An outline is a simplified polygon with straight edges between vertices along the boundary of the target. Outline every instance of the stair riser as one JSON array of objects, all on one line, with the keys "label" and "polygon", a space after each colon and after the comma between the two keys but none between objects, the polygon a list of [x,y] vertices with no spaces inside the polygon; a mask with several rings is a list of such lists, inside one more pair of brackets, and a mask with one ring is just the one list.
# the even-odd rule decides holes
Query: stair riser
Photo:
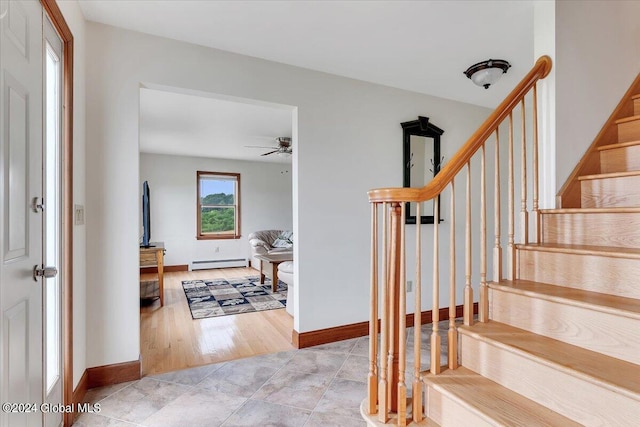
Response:
[{"label": "stair riser", "polygon": [[637,283],[640,272],[640,259],[617,258],[595,255],[583,255],[568,253],[547,252],[535,250],[518,249],[517,256],[519,279],[527,280],[626,297],[640,299],[640,287]]},{"label": "stair riser", "polygon": [[629,207],[635,207],[640,206],[640,176],[629,176],[625,177],[621,177],[585,180],[581,181],[581,208],[587,208]]},{"label": "stair riser", "polygon": [[563,370],[559,370],[547,365],[466,335],[461,333],[461,345],[462,365],[526,397],[586,426],[636,426],[640,417],[640,402],[600,386]]},{"label": "stair riser", "polygon": [[640,115],[640,98],[634,100],[634,114],[635,116]]},{"label": "stair riser", "polygon": [[618,142],[626,142],[638,140],[640,139],[640,120],[634,120],[618,124]]},{"label": "stair riser", "polygon": [[490,319],[609,356],[633,363],[640,364],[640,320],[616,315],[610,313],[592,310],[584,307],[576,306],[492,288],[490,292]]},{"label": "stair riser", "polygon": [[604,150],[600,152],[601,173],[613,173],[640,170],[640,145],[632,145],[634,146],[623,147],[612,149]]},{"label": "stair riser", "polygon": [[429,385],[426,389],[426,401],[425,414],[429,419],[434,421],[442,427],[457,427],[466,425],[468,426],[489,427],[495,425],[488,422],[479,415],[463,405],[443,394]]},{"label": "stair riser", "polygon": [[542,238],[544,243],[587,245],[596,245],[631,248],[640,248],[640,213],[554,213],[542,215]]}]

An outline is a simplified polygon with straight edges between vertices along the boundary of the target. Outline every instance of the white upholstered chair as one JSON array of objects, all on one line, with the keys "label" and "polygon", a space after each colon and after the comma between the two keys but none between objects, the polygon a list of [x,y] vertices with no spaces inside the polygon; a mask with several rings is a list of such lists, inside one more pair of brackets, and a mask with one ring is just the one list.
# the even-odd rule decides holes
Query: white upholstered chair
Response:
[{"label": "white upholstered chair", "polygon": [[288,288],[287,292],[286,309],[287,313],[294,317],[294,296],[295,288],[294,284],[293,265],[293,261],[287,261],[279,264],[278,269],[278,276],[279,280],[287,284]]}]

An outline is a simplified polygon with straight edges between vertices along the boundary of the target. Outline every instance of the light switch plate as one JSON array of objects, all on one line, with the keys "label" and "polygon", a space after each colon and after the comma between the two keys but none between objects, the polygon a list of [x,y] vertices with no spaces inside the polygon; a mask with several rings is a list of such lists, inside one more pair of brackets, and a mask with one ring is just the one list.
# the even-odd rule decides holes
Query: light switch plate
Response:
[{"label": "light switch plate", "polygon": [[77,225],[84,225],[85,222],[84,217],[84,207],[85,206],[76,204],[75,206],[74,204],[74,224]]}]

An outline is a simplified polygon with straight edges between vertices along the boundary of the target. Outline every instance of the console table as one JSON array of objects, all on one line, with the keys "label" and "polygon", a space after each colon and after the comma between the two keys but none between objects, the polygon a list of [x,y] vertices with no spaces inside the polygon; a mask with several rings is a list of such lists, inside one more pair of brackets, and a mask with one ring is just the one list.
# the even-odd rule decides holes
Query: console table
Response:
[{"label": "console table", "polygon": [[164,242],[150,242],[151,247],[140,247],[140,267],[157,267],[158,282],[160,301],[160,307],[164,305],[163,275],[164,260],[163,262],[165,248],[164,247]]}]

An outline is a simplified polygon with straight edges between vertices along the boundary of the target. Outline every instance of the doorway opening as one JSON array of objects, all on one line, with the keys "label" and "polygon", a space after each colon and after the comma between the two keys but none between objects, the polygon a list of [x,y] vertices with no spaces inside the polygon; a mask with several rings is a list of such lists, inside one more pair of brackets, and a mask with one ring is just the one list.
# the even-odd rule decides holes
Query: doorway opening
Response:
[{"label": "doorway opening", "polygon": [[[292,338],[293,318],[284,308],[250,312],[238,307],[236,315],[229,299],[211,311],[216,316],[200,318],[189,303],[183,282],[208,283],[216,282],[232,291],[234,284],[247,280],[253,285],[259,285],[259,265],[250,262],[252,255],[248,235],[263,230],[293,230],[293,169],[297,139],[297,115],[294,107],[241,98],[148,85],[140,89],[140,164],[139,188],[146,181],[150,191],[150,219],[151,241],[164,245],[163,264],[163,304],[157,299],[141,300],[141,354],[143,375],[157,374],[197,366],[293,349]],[[158,280],[159,269],[153,267],[141,269],[141,294],[156,290],[148,284]],[[291,151],[283,154],[277,151],[280,138],[291,138]],[[201,185],[202,176],[213,177],[211,185]],[[233,177],[235,185],[221,185]],[[281,297],[285,303],[287,296],[286,289]],[[223,182],[216,187],[216,176]],[[241,306],[246,300],[232,302]],[[237,190],[224,192],[227,187]]]}]

